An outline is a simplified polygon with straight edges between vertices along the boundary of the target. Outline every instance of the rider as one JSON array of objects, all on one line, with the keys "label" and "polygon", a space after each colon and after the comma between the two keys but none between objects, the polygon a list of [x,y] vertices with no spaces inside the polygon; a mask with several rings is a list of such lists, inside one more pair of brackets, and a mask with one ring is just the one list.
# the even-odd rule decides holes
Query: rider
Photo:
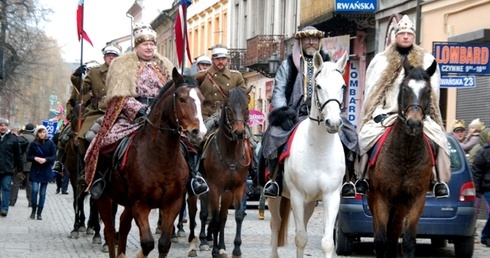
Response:
[{"label": "rider", "polygon": [[[371,62],[366,73],[365,101],[362,111],[362,120],[359,125],[359,145],[361,153],[361,160],[357,174],[361,179],[356,182],[356,192],[364,195],[369,188],[366,178],[366,167],[370,150],[385,131],[387,127],[394,122],[398,112],[398,105],[397,100],[398,88],[404,77],[402,62],[407,58],[411,66],[427,68],[432,64],[435,58],[419,46],[414,44],[415,32],[414,26],[406,14],[397,24],[395,32],[395,42],[388,47],[385,51],[377,54]],[[430,114],[427,115],[423,123],[425,135],[437,145],[436,154],[436,166],[434,178],[434,194],[436,198],[449,197],[449,189],[445,182],[449,181],[451,174],[448,145],[446,135],[442,128],[442,120],[439,108],[439,88],[440,72],[438,68],[436,72],[431,78],[432,96]]]},{"label": "rider", "polygon": [[204,55],[203,55],[199,57],[198,57],[196,61],[197,66],[199,71],[205,71],[212,65],[212,61],[211,60],[208,56]]},{"label": "rider", "polygon": [[[93,182],[100,150],[108,151],[116,147],[120,140],[139,129],[144,123],[143,117],[147,114],[153,98],[157,96],[165,84],[171,79],[171,75],[174,65],[165,57],[161,56],[155,51],[156,45],[156,33],[149,24],[139,24],[133,31],[135,48],[133,52],[124,54],[113,61],[107,75],[107,109],[99,132],[90,144],[85,156],[86,168],[85,178],[88,184],[88,189],[92,188],[90,193],[96,198],[102,194],[104,182],[102,178]],[[205,180],[197,180],[191,168],[190,185],[194,193],[198,195],[208,190]]]},{"label": "rider", "polygon": [[[81,90],[79,84],[80,76],[87,71],[87,66],[85,65],[80,66],[73,74],[71,78],[74,85],[76,85],[73,90],[71,98],[72,98],[77,102],[77,97],[80,90],[83,97],[83,101],[90,101],[90,104],[86,107],[85,114],[83,115],[81,128],[78,133],[78,146],[80,155],[84,156],[89,143],[93,138],[93,133],[91,137],[86,137],[86,133],[94,126],[95,121],[104,115],[106,107],[105,97],[106,93],[106,86],[105,84],[108,70],[113,60],[121,54],[122,48],[116,43],[108,43],[102,50],[104,62],[101,66],[91,68],[87,75],[83,80],[83,85]],[[62,172],[61,158],[63,157],[65,141],[63,139],[68,137],[60,136],[61,140],[58,145],[57,159],[52,169],[60,173]]]},{"label": "rider", "polygon": [[[282,166],[278,164],[278,159],[283,146],[286,142],[292,130],[296,124],[305,119],[308,114],[314,78],[313,56],[318,52],[326,62],[331,58],[321,50],[321,40],[324,36],[324,32],[318,30],[312,26],[308,26],[295,34],[295,42],[293,48],[293,53],[286,58],[282,63],[275,77],[275,84],[271,100],[273,109],[269,117],[269,127],[263,137],[262,142],[262,150],[263,158],[267,158],[269,171],[271,172],[271,179],[264,185],[264,196],[271,198],[275,198],[279,196],[281,192],[282,176]],[[339,135],[344,146],[344,149],[349,150],[346,154],[348,171],[353,174],[354,158],[353,153],[358,153],[357,138],[354,127],[349,121],[342,116],[343,121],[343,125]]]}]

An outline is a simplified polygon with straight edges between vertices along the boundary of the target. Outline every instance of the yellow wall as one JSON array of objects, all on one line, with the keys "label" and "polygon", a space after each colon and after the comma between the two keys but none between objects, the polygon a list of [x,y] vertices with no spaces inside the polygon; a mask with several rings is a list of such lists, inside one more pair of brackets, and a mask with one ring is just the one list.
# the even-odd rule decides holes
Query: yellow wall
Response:
[{"label": "yellow wall", "polygon": [[307,23],[312,20],[320,17],[328,13],[333,12],[334,4],[334,0],[301,0],[300,3],[300,24],[304,24]]}]

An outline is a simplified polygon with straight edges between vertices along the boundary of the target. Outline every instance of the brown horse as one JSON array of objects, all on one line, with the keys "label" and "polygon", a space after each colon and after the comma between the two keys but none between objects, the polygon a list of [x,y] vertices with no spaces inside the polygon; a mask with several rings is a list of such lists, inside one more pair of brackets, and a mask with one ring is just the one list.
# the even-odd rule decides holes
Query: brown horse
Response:
[{"label": "brown horse", "polygon": [[[170,249],[173,224],[181,208],[189,175],[189,168],[185,158],[180,149],[181,134],[185,133],[190,140],[197,143],[202,141],[206,131],[200,111],[202,95],[197,87],[197,81],[189,77],[182,77],[175,68],[172,75],[173,79],[163,87],[159,94],[153,101],[151,111],[145,119],[145,123],[133,137],[132,143],[127,153],[127,163],[121,168],[113,172],[109,171],[110,176],[104,192],[98,201],[99,211],[105,226],[104,231],[111,258],[115,258],[115,237],[114,222],[111,217],[111,203],[115,202],[125,207],[120,219],[120,226],[118,252],[118,257],[125,257],[127,238],[133,217],[139,227],[141,250],[137,257],[146,257],[154,248],[155,242],[153,238],[148,220],[150,209],[159,208],[162,214],[161,233],[158,244],[159,257],[166,257]],[[103,159],[108,159],[100,155],[98,164],[99,168],[107,165]]]},{"label": "brown horse", "polygon": [[80,154],[76,143],[77,139],[78,123],[85,111],[85,105],[81,105],[72,101],[71,105],[74,107],[68,115],[70,122],[64,130],[68,130],[72,131],[66,134],[69,138],[65,145],[65,151],[64,156],[62,159],[65,172],[69,173],[70,181],[72,186],[73,198],[73,205],[75,213],[74,224],[73,229],[70,234],[71,238],[77,239],[80,232],[86,232],[86,234],[94,234],[92,242],[95,244],[100,244],[101,242],[99,218],[96,201],[90,198],[90,212],[86,228],[85,224],[84,201],[88,194],[84,192],[79,180],[84,166],[83,158]]},{"label": "brown horse", "polygon": [[423,122],[430,110],[431,96],[431,90],[430,78],[435,72],[437,65],[435,61],[426,71],[420,67],[414,68],[408,67],[408,63],[404,62],[405,76],[401,85],[398,97],[398,115],[380,150],[374,166],[369,168],[370,188],[367,196],[369,207],[373,215],[374,243],[377,257],[396,257],[398,240],[403,233],[402,249],[404,257],[413,257],[415,252],[416,239],[418,222],[424,208],[427,192],[430,188],[433,165],[433,156],[429,142],[423,131]]},{"label": "brown horse", "polygon": [[[212,218],[208,227],[213,236],[213,242],[212,257],[227,257],[224,238],[228,209],[232,203],[235,208],[236,233],[234,243],[233,257],[241,257],[241,226],[244,218],[243,199],[245,195],[246,181],[252,158],[250,144],[246,130],[249,113],[247,96],[251,90],[251,86],[246,92],[239,88],[235,88],[229,91],[222,104],[219,126],[217,130],[209,140],[203,154],[201,168],[209,186],[209,191],[208,195]],[[194,233],[196,209],[196,198],[191,196],[189,207],[190,229],[189,241],[191,242],[191,250],[195,251],[194,242]],[[204,228],[206,218],[201,213],[201,239],[205,235]],[[207,209],[207,204],[201,203],[201,209]]]}]

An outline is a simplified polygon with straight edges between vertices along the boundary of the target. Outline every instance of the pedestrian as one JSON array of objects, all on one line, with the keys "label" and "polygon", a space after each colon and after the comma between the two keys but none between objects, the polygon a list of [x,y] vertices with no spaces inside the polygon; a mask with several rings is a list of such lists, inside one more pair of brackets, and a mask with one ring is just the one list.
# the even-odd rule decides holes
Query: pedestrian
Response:
[{"label": "pedestrian", "polygon": [[464,141],[466,136],[467,131],[466,133],[465,121],[463,120],[455,120],[452,125],[452,135],[460,144],[465,142]]},{"label": "pedestrian", "polygon": [[42,212],[44,207],[46,196],[47,184],[52,181],[53,177],[52,167],[56,158],[56,147],[52,140],[48,138],[46,127],[41,125],[36,127],[34,133],[35,139],[29,146],[27,154],[27,160],[32,162],[29,179],[32,183],[32,194],[31,198],[32,210],[30,218],[34,220],[37,213],[37,220],[42,220]]},{"label": "pedestrian", "polygon": [[[395,31],[395,42],[388,46],[386,50],[376,55],[367,68],[366,75],[365,95],[361,118],[358,127],[359,131],[358,135],[361,158],[357,175],[361,179],[356,182],[356,193],[365,194],[369,188],[367,177],[367,165],[370,151],[389,126],[395,122],[398,114],[398,98],[399,86],[404,78],[403,61],[407,60],[412,67],[422,67],[426,69],[434,62],[435,58],[421,47],[415,44],[415,28],[413,22],[405,14],[397,25]],[[438,66],[435,73],[431,78],[431,108],[425,115],[423,130],[425,135],[436,145],[436,164],[433,179],[433,190],[435,198],[444,198],[449,196],[449,190],[447,183],[451,176],[449,150],[446,133],[443,129],[441,113],[439,108],[440,72]]]},{"label": "pedestrian", "polygon": [[[482,196],[484,196],[487,203],[487,208],[490,204],[490,143],[490,134],[487,137],[487,143],[476,153],[472,167],[473,178],[475,185],[476,196],[479,198]],[[490,248],[490,212],[489,214],[486,223],[481,233],[481,243]]]},{"label": "pedestrian", "polygon": [[29,146],[31,142],[33,142],[35,137],[34,134],[35,125],[31,123],[27,123],[21,133],[18,137],[22,155],[22,159],[24,163],[23,167],[23,171],[18,171],[13,178],[13,182],[11,191],[10,202],[10,206],[15,206],[18,196],[18,192],[22,185],[26,184],[25,185],[26,196],[28,201],[28,207],[31,207],[31,200],[32,184],[29,180],[30,169],[31,167],[31,162],[27,160],[27,151]]},{"label": "pedestrian", "polygon": [[22,156],[18,139],[16,135],[12,133],[8,127],[10,122],[4,118],[0,118],[0,196],[1,194],[0,203],[0,216],[5,218],[8,214],[12,177],[15,171],[23,171],[23,167]]},{"label": "pedestrian", "polygon": [[[107,109],[99,132],[90,144],[85,156],[86,166],[85,178],[93,198],[98,198],[102,194],[104,183],[102,175],[97,175],[98,179],[94,180],[98,157],[101,149],[107,151],[115,148],[121,139],[138,130],[143,124],[152,102],[166,83],[171,80],[171,76],[174,66],[167,58],[156,53],[156,33],[149,24],[138,24],[133,31],[134,41],[134,52],[124,54],[114,59],[108,72],[106,81],[107,89],[106,99],[107,103]],[[191,172],[190,177],[191,187],[201,194],[200,190],[208,188],[206,184],[202,184],[193,179],[197,176]]]},{"label": "pedestrian", "polygon": [[[321,41],[325,33],[312,26],[307,26],[294,35],[295,40],[292,52],[281,64],[275,76],[274,85],[271,102],[273,109],[269,116],[269,126],[263,136],[262,140],[263,156],[266,160],[268,169],[271,173],[269,181],[264,186],[264,195],[269,198],[275,198],[281,195],[282,189],[282,184],[283,168],[278,159],[285,144],[295,125],[305,119],[309,114],[311,100],[314,84],[314,72],[313,57],[318,54],[323,61],[330,61],[330,57],[322,51]],[[339,135],[345,150],[346,163],[349,173],[353,178],[354,170],[354,156],[358,152],[357,137],[354,125],[343,116],[342,117],[343,125],[339,131]],[[341,194],[345,197],[355,197],[354,184],[349,179],[347,183],[342,186]],[[276,165],[281,167],[276,170]],[[277,171],[277,175],[273,175]]]},{"label": "pedestrian", "polygon": [[478,119],[474,119],[469,125],[468,128],[468,132],[464,139],[463,143],[459,142],[461,146],[467,155],[470,152],[472,148],[479,144],[480,140],[480,134],[485,128],[484,122],[479,119],[481,118],[476,118]]}]

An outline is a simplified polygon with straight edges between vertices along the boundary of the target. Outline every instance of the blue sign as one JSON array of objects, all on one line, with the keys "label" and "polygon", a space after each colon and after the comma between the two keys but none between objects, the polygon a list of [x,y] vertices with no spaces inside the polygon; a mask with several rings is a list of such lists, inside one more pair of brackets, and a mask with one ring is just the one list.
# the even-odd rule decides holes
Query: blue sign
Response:
[{"label": "blue sign", "polygon": [[465,74],[486,75],[490,75],[490,64],[489,60],[490,56],[490,44],[454,43],[456,42],[439,42],[433,44],[433,54],[438,63],[441,74],[445,75],[452,74]]},{"label": "blue sign", "polygon": [[476,81],[475,76],[441,76],[440,84],[440,88],[475,88],[476,86]]},{"label": "blue sign", "polygon": [[336,0],[335,3],[335,7],[334,5],[335,12],[351,12],[370,13],[374,13],[377,9],[377,0]]},{"label": "blue sign", "polygon": [[48,138],[52,138],[55,133],[56,133],[58,124],[58,121],[50,121],[42,120],[42,125],[46,127]]}]

